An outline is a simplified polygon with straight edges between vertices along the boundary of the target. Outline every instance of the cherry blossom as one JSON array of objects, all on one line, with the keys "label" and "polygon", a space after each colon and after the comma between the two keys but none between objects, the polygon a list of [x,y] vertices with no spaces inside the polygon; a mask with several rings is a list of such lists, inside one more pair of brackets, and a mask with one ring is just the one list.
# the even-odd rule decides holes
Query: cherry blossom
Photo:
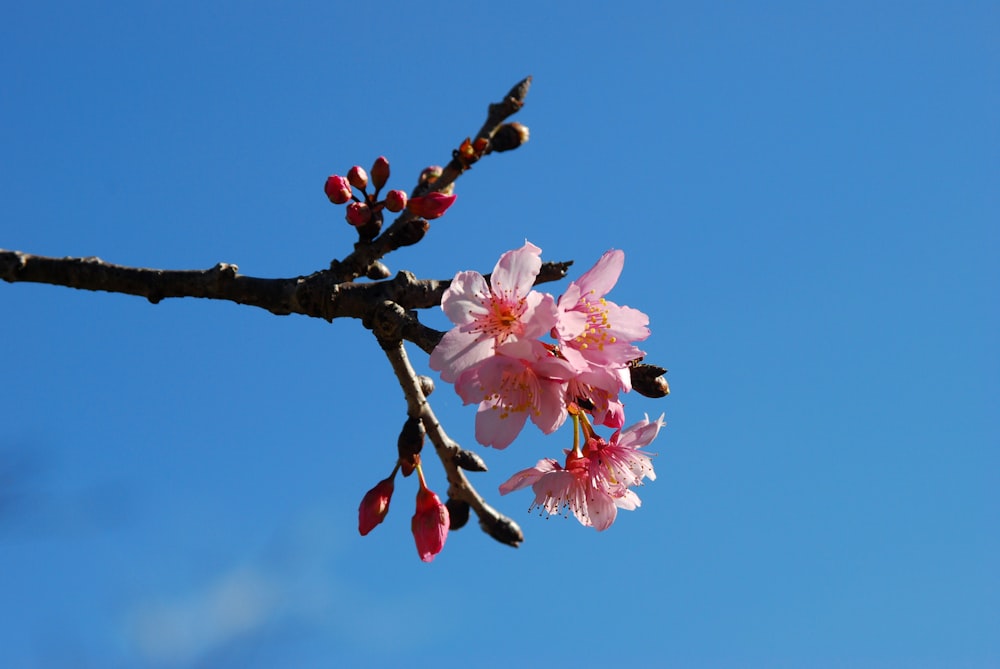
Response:
[{"label": "cherry blossom", "polygon": [[655,479],[650,454],[637,450],[653,441],[663,423],[662,416],[652,423],[646,418],[624,430],[617,431],[608,442],[597,436],[584,417],[576,413],[573,423],[582,422],[582,427],[588,437],[584,447],[567,450],[566,465],[561,467],[556,460],[547,458],[539,461],[534,467],[518,472],[500,486],[499,491],[503,495],[530,485],[536,496],[530,509],[540,508],[550,515],[570,510],[581,524],[602,531],[611,526],[616,518],[618,509],[634,510],[640,506],[641,500],[630,488],[640,484],[644,478]]},{"label": "cherry blossom", "polygon": [[443,380],[453,383],[463,371],[493,355],[498,345],[523,339],[536,339],[550,330],[556,324],[556,306],[553,296],[531,290],[541,266],[540,249],[527,241],[522,248],[503,254],[494,269],[490,283],[478,272],[468,271],[458,273],[442,297],[442,309],[456,327],[448,331],[429,357],[431,368],[440,372]]},{"label": "cherry blossom", "polygon": [[558,303],[558,321],[551,335],[560,342],[562,355],[579,369],[623,367],[631,361],[644,356],[643,352],[631,343],[649,337],[648,316],[640,311],[608,301],[604,297],[618,280],[624,264],[624,253],[620,250],[608,250],[594,266],[578,279],[570,283]]}]

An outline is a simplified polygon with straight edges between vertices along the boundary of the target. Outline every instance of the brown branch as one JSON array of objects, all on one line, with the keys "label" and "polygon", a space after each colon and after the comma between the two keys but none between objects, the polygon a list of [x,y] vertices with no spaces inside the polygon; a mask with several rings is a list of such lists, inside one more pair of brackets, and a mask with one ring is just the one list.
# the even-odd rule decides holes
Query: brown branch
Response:
[{"label": "brown branch", "polygon": [[[328,320],[346,317],[359,319],[370,329],[376,322],[393,331],[395,336],[413,342],[428,353],[435,347],[443,333],[421,324],[415,315],[406,310],[438,307],[450,280],[419,280],[410,272],[399,272],[395,277],[383,281],[338,283],[333,272],[325,270],[301,277],[269,279],[240,275],[236,264],[220,263],[207,270],[168,270],[130,267],[109,263],[98,258],[54,258],[0,249],[0,278],[9,283],[24,282],[45,283],[79,289],[120,293],[143,297],[155,304],[166,298],[191,297],[224,300],[261,308],[277,315],[298,314]],[[544,263],[537,283],[563,279],[571,262]],[[402,310],[392,323],[386,324],[386,312],[379,307],[387,301],[399,305]]]},{"label": "brown branch", "polygon": [[[330,269],[338,281],[349,281],[367,275],[371,266],[392,251],[420,240],[429,227],[427,222],[415,216],[406,208],[381,235],[371,241],[360,241],[355,244],[355,250],[343,259],[331,261]],[[487,139],[492,137],[508,117],[520,110],[530,87],[531,79],[530,75],[514,86],[500,102],[489,105],[487,119],[475,137]],[[461,174],[468,169],[468,165],[454,156],[434,181],[421,184],[413,191],[413,195],[423,195],[430,192],[440,192],[450,188]]]}]

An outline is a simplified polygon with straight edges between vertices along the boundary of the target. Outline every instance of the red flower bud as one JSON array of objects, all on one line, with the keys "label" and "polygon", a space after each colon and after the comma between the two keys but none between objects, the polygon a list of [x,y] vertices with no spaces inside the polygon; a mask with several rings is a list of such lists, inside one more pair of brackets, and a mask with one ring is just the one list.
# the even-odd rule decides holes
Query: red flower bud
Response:
[{"label": "red flower bud", "polygon": [[379,524],[383,521],[389,509],[389,505],[394,488],[393,476],[380,482],[373,488],[366,493],[359,507],[359,531],[362,536],[366,535]]},{"label": "red flower bud", "polygon": [[405,208],[407,204],[407,196],[405,192],[401,190],[391,190],[386,194],[385,201],[385,208],[391,212],[396,213]]},{"label": "red flower bud", "polygon": [[324,190],[330,201],[335,204],[343,204],[351,200],[352,194],[350,183],[344,177],[337,175],[331,175],[326,181]]},{"label": "red flower bud", "polygon": [[411,522],[411,527],[418,552],[422,561],[429,562],[442,550],[445,543],[450,523],[448,510],[435,493],[421,485],[417,492],[416,503],[416,511]]},{"label": "red flower bud", "polygon": [[371,210],[367,204],[359,202],[353,202],[347,206],[346,215],[346,219],[352,226],[361,226],[369,222],[372,216]]},{"label": "red flower bud", "polygon": [[376,190],[381,189],[387,181],[390,175],[389,161],[384,156],[380,156],[375,161],[371,169],[371,179],[373,186]]},{"label": "red flower bud", "polygon": [[350,184],[359,190],[364,191],[368,182],[368,175],[362,167],[355,165],[348,171],[347,179]]},{"label": "red flower bud", "polygon": [[443,215],[456,199],[457,195],[447,195],[438,192],[435,192],[422,196],[411,198],[408,203],[408,209],[416,216],[429,220],[437,218]]}]

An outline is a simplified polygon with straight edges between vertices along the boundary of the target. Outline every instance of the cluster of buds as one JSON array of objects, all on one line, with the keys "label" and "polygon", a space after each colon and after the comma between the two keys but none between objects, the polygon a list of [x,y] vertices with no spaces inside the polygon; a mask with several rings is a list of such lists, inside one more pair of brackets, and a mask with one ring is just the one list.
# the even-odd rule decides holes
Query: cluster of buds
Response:
[{"label": "cluster of buds", "polygon": [[[419,485],[416,497],[415,512],[411,520],[411,529],[418,553],[422,561],[429,562],[443,549],[451,523],[448,506],[428,487],[420,463],[419,456],[415,456],[415,470],[418,475]],[[381,481],[365,494],[359,507],[359,533],[365,536],[384,520],[387,514],[394,489],[394,479],[401,466],[397,465],[389,477]]]},{"label": "cluster of buds", "polygon": [[[348,223],[357,228],[360,236],[363,240],[372,240],[381,229],[384,209],[397,214],[407,206],[407,194],[400,190],[391,190],[380,200],[381,192],[389,178],[390,170],[389,161],[382,155],[375,160],[369,175],[361,166],[356,165],[350,168],[346,176],[332,175],[327,178],[324,189],[329,200],[336,205],[347,204],[345,217]],[[360,192],[360,196],[354,193],[355,189]],[[367,191],[370,184],[373,192]]]},{"label": "cluster of buds", "polygon": [[[427,486],[421,463],[420,454],[427,434],[419,416],[409,416],[404,425],[397,440],[398,459],[390,476],[377,484],[365,494],[359,507],[359,532],[363,537],[384,521],[388,512],[396,474],[401,471],[405,478],[417,471],[419,486],[416,498],[416,509],[411,521],[411,528],[420,559],[429,563],[443,548],[449,529],[458,529],[468,518],[468,508],[449,500],[447,505]],[[428,377],[421,377],[421,388],[426,397],[433,391],[433,381]],[[453,507],[456,512],[454,516],[450,511]]]},{"label": "cluster of buds", "polygon": [[389,161],[382,155],[375,160],[369,174],[359,165],[352,166],[346,176],[332,175],[326,179],[324,190],[331,203],[339,205],[347,204],[345,216],[348,223],[357,228],[361,240],[369,241],[375,238],[381,229],[384,211],[398,213],[408,208],[414,216],[428,220],[442,216],[455,200],[455,195],[434,192],[418,197],[409,198],[403,190],[390,190],[380,200],[381,192],[390,175]]}]

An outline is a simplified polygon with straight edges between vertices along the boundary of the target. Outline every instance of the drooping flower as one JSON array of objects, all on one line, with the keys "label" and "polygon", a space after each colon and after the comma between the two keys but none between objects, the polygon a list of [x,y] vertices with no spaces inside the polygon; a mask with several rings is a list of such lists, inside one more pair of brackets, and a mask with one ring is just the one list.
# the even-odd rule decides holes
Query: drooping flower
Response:
[{"label": "drooping flower", "polygon": [[453,382],[467,369],[493,355],[498,346],[524,339],[536,339],[551,329],[556,323],[556,307],[553,297],[531,289],[541,267],[540,249],[527,241],[522,248],[504,253],[496,264],[489,283],[479,272],[467,271],[458,273],[442,297],[442,310],[456,326],[447,332],[430,356],[430,368],[440,372],[443,380]]},{"label": "drooping flower", "polygon": [[391,498],[394,488],[393,475],[380,482],[366,493],[359,507],[359,531],[362,536],[366,535],[383,521],[388,511]]},{"label": "drooping flower", "polygon": [[411,530],[414,536],[416,547],[422,561],[429,562],[442,550],[446,540],[450,523],[448,510],[445,504],[440,501],[439,497],[426,486],[423,476],[422,469],[418,467],[418,474],[420,478],[420,485],[416,498],[416,510],[411,522]]},{"label": "drooping flower", "polygon": [[589,460],[590,474],[597,486],[605,490],[615,498],[623,500],[623,504],[635,504],[624,508],[634,508],[639,505],[639,499],[629,488],[641,485],[644,478],[655,480],[655,475],[650,454],[639,450],[653,441],[664,423],[662,414],[657,420],[650,422],[647,416],[635,424],[623,430],[616,431],[608,442],[594,435],[587,440],[583,450]]},{"label": "drooping flower", "polygon": [[536,496],[529,510],[539,508],[551,515],[571,511],[582,525],[591,526],[600,531],[608,528],[614,521],[616,510],[614,499],[606,492],[593,485],[588,458],[571,449],[567,454],[565,468],[553,459],[542,459],[534,467],[520,471],[499,487],[499,491],[503,495],[530,485]]},{"label": "drooping flower", "polygon": [[590,368],[612,368],[625,366],[632,360],[642,357],[645,353],[632,344],[649,337],[648,316],[640,311],[608,301],[604,297],[616,283],[623,268],[624,254],[621,250],[610,250],[603,255],[592,268],[568,286],[558,303],[558,321],[551,335],[560,342],[562,354],[581,371]]},{"label": "drooping flower", "polygon": [[647,417],[629,428],[616,432],[609,442],[600,439],[584,421],[584,430],[588,437],[584,448],[568,450],[565,467],[550,459],[540,460],[535,467],[520,471],[500,486],[500,493],[505,494],[531,485],[535,495],[531,508],[540,508],[551,515],[569,509],[583,526],[591,526],[600,531],[609,528],[616,518],[618,509],[633,510],[641,505],[641,501],[631,488],[640,484],[644,478],[655,479],[650,454],[637,450],[654,440],[663,423],[662,416],[651,423]]}]

